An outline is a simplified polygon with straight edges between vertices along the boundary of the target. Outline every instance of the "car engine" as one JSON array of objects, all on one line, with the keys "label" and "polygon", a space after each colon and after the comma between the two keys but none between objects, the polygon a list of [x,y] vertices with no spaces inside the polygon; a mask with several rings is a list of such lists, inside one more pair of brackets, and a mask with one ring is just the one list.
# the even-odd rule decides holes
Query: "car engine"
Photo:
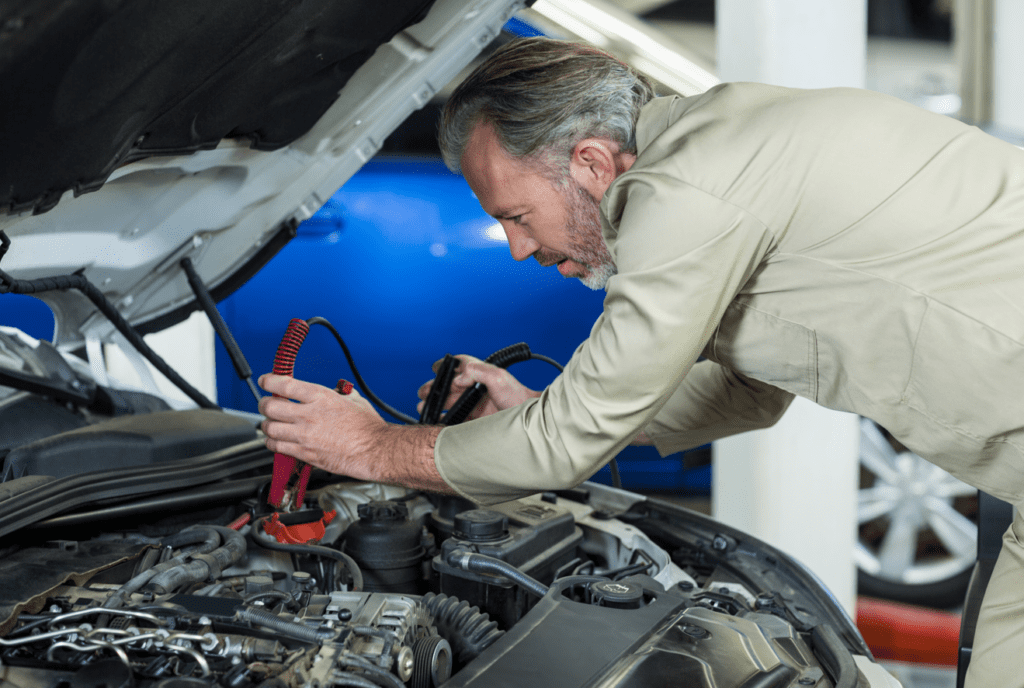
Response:
[{"label": "car engine", "polygon": [[483,510],[460,498],[421,494],[400,488],[350,482],[324,485],[310,492],[304,511],[259,516],[259,497],[218,508],[219,518],[202,511],[196,523],[182,525],[183,516],[134,517],[134,527],[83,534],[93,527],[65,523],[61,529],[77,539],[54,539],[54,525],[29,529],[40,537],[7,546],[0,569],[0,681],[19,687],[124,686],[194,687],[305,686],[415,687],[450,686],[633,686],[754,687],[863,685],[846,647],[829,625],[815,622],[815,610],[788,586],[789,595],[756,588],[725,561],[744,547],[726,533],[667,551],[682,530],[669,519],[626,506],[639,497],[598,485],[526,498]]}]

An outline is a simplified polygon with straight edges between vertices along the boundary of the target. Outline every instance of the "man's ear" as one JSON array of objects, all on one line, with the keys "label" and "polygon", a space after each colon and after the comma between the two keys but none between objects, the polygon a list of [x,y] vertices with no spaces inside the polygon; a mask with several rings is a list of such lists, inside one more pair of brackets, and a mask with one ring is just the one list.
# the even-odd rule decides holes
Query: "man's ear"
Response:
[{"label": "man's ear", "polygon": [[572,152],[570,160],[570,174],[576,182],[590,193],[596,199],[600,200],[608,188],[618,175],[629,169],[636,156],[621,153],[617,143],[605,138],[587,138],[577,143]]}]

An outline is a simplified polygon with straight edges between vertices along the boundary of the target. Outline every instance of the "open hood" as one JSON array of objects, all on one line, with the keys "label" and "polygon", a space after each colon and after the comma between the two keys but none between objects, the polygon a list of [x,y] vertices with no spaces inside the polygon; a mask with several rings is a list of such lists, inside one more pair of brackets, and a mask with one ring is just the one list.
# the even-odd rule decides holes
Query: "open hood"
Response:
[{"label": "open hood", "polygon": [[[57,4],[28,0],[10,3],[0,29],[0,90],[6,94],[0,112],[0,227],[11,240],[0,267],[14,279],[30,280],[77,273],[87,279],[141,332],[155,331],[183,319],[196,305],[181,261],[188,258],[216,299],[228,295],[270,259],[293,234],[295,225],[313,214],[381,145],[386,137],[413,111],[423,106],[491,41],[523,2],[475,0],[395,0],[384,13],[380,5],[352,0],[184,2],[74,0]],[[57,324],[54,343],[63,350],[110,338],[114,327],[78,289],[37,293],[54,311]]]}]

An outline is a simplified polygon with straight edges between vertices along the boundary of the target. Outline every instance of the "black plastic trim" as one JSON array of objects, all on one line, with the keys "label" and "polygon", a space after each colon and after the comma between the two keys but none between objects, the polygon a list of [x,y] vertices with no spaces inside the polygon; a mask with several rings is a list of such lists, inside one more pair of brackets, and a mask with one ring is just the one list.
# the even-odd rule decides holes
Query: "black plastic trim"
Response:
[{"label": "black plastic trim", "polygon": [[122,470],[88,473],[56,480],[0,502],[0,537],[8,535],[26,526],[59,514],[106,499],[119,498],[193,487],[218,481],[252,470],[270,470],[274,457],[261,440],[257,439],[237,446],[205,455],[132,470],[128,475]]},{"label": "black plastic trim", "polygon": [[[633,505],[628,513],[642,518],[630,518],[629,523],[655,539],[679,540],[692,548],[702,548],[703,555],[715,566],[725,566],[750,580],[758,589],[773,590],[792,603],[785,606],[802,608],[800,618],[792,619],[794,625],[807,631],[822,624],[832,627],[850,651],[874,660],[872,653],[851,618],[815,575],[803,565],[784,552],[741,531],[721,523],[707,516],[657,498],[649,498]],[[726,547],[718,551],[712,544],[719,539]]]},{"label": "black plastic trim", "polygon": [[254,477],[245,478],[192,488],[133,501],[129,503],[54,517],[26,526],[25,530],[36,530],[72,527],[94,522],[112,520],[196,506],[208,507],[225,500],[234,500],[252,495],[270,480],[266,474]]},{"label": "black plastic trim", "polygon": [[858,672],[855,661],[847,648],[833,629],[825,624],[813,629],[812,634],[813,644],[815,652],[821,662],[833,679],[835,688],[856,688],[858,681]]}]

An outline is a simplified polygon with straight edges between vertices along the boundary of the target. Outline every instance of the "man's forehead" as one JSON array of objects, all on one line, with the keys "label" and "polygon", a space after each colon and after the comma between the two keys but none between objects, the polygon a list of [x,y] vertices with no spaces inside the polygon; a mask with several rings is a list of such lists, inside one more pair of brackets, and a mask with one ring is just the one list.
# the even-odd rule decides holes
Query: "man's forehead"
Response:
[{"label": "man's forehead", "polygon": [[493,126],[489,122],[481,121],[473,126],[460,163],[464,171],[471,167],[477,173],[484,167],[504,166],[514,166],[520,162],[508,154],[502,146]]},{"label": "man's forehead", "polygon": [[530,166],[508,154],[501,145],[490,123],[479,123],[472,131],[461,161],[463,174],[486,211],[493,216],[502,217],[514,214],[526,199],[525,195],[529,193],[534,172]]}]

